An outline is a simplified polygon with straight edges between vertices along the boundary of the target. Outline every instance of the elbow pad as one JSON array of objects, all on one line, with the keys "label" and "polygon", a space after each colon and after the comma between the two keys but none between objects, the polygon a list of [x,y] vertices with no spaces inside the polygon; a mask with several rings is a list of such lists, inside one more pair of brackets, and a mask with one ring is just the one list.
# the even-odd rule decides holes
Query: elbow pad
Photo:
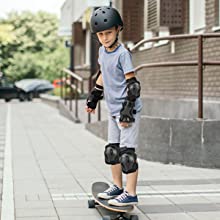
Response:
[{"label": "elbow pad", "polygon": [[94,88],[91,91],[87,99],[87,106],[92,109],[95,109],[99,100],[101,100],[103,97],[103,87],[97,84],[96,84]]},{"label": "elbow pad", "polygon": [[137,77],[134,77],[126,80],[127,86],[127,99],[130,101],[135,101],[139,96],[140,98],[140,93],[141,89],[140,82],[135,78]]}]

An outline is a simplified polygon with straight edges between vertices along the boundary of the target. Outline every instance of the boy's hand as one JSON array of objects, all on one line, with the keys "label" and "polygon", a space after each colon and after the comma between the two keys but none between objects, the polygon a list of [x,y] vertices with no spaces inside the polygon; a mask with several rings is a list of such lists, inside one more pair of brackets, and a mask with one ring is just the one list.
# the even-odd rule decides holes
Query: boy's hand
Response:
[{"label": "boy's hand", "polygon": [[90,113],[95,114],[95,109],[90,108],[87,106],[86,105],[85,109],[87,113]]},{"label": "boy's hand", "polygon": [[125,128],[127,128],[131,126],[131,123],[124,122],[120,122],[120,125]]}]

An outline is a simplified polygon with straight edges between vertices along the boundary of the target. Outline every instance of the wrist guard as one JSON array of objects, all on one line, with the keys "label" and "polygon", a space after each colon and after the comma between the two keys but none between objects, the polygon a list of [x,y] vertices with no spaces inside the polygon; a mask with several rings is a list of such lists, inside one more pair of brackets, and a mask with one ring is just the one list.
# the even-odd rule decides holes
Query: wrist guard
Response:
[{"label": "wrist guard", "polygon": [[101,100],[103,97],[103,87],[97,84],[96,84],[94,88],[91,91],[87,99],[87,103],[86,103],[88,107],[88,108],[95,109],[99,100]]},{"label": "wrist guard", "polygon": [[135,102],[131,101],[127,99],[126,99],[124,103],[123,104],[122,108],[120,112],[120,116],[119,120],[120,122],[124,122],[131,123],[135,121],[134,117],[133,117]]}]

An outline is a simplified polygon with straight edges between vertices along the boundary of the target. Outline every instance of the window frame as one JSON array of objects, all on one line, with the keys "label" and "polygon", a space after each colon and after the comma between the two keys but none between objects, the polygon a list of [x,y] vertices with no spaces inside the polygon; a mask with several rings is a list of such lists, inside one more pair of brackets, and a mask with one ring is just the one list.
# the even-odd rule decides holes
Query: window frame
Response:
[{"label": "window frame", "polygon": [[220,30],[220,0],[215,0],[215,23],[212,29],[213,32],[219,32]]},{"label": "window frame", "polygon": [[[198,16],[196,16],[197,17],[201,18],[202,16],[203,18],[204,23],[202,24],[196,23],[197,20],[193,18],[195,18],[195,17],[195,13],[202,13],[201,12],[201,11],[199,12],[198,7],[195,6],[201,5],[201,0],[190,0],[189,9],[190,9],[189,12],[190,10],[189,17],[189,31],[191,34],[200,33],[204,33],[206,25],[205,10],[205,0],[203,0],[203,6],[204,8],[203,13],[205,14],[201,14]],[[197,3],[197,5],[195,1],[199,1]],[[200,1],[200,5],[199,3]]]},{"label": "window frame", "polygon": [[220,0],[217,1],[217,6],[218,10],[216,15],[217,19],[217,26],[220,26]]}]

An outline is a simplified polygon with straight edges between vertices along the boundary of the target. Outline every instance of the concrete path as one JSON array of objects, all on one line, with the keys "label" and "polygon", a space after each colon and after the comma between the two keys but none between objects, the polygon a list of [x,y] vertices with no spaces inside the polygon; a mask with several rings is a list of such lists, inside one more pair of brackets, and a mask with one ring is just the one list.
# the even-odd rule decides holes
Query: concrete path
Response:
[{"label": "concrete path", "polygon": [[[94,209],[87,209],[87,200],[91,197],[90,188],[93,181],[105,181],[111,184],[111,174],[108,166],[104,164],[103,151],[105,142],[90,133],[84,128],[84,124],[76,124],[59,115],[57,110],[42,103],[38,99],[31,103],[21,103],[14,101],[9,104],[0,103],[0,169],[2,165],[2,160],[1,155],[6,161],[10,156],[1,154],[5,146],[5,137],[9,137],[5,131],[8,122],[10,125],[10,140],[13,187],[14,191],[13,196],[15,211],[14,219],[1,219],[4,220],[96,220],[101,219],[99,213]],[[139,160],[140,168],[140,172],[137,190],[139,195],[139,203],[138,208],[133,211],[139,215],[140,220],[220,220],[220,170],[210,169],[193,168],[176,165],[167,165]],[[6,114],[10,114],[10,121],[6,120]]]}]

